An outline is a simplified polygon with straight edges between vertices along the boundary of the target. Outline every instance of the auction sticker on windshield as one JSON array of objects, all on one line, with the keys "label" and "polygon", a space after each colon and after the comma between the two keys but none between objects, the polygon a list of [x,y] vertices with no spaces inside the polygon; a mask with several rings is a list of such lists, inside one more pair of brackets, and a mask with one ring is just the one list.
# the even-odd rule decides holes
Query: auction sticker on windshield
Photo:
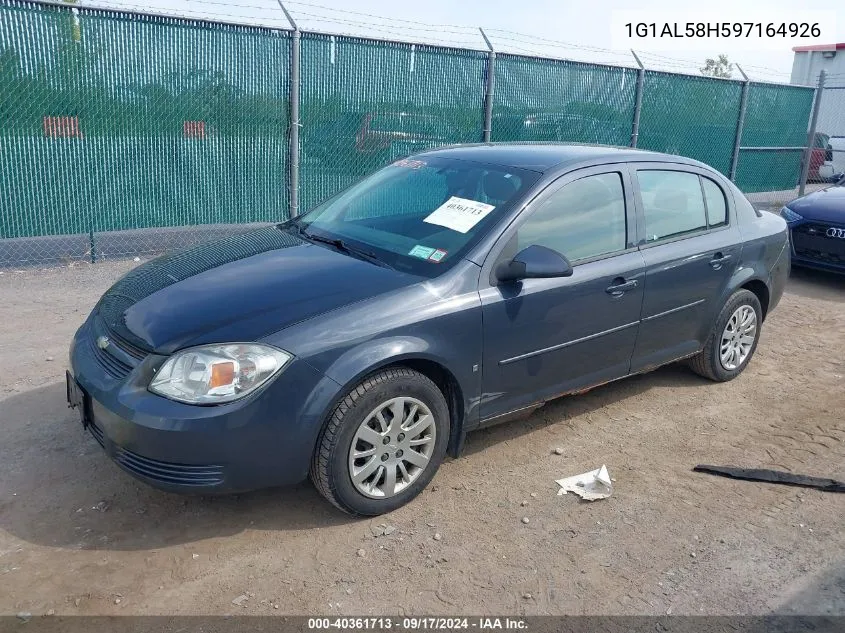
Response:
[{"label": "auction sticker on windshield", "polygon": [[408,255],[419,258],[424,259],[428,259],[431,255],[435,253],[435,248],[426,247],[421,245],[416,245],[409,251]]},{"label": "auction sticker on windshield", "polygon": [[442,249],[436,249],[428,258],[428,260],[437,263],[441,262],[445,258],[448,253]]},{"label": "auction sticker on windshield", "polygon": [[445,227],[461,233],[466,233],[491,212],[495,206],[468,199],[453,196],[425,218],[424,222]]}]

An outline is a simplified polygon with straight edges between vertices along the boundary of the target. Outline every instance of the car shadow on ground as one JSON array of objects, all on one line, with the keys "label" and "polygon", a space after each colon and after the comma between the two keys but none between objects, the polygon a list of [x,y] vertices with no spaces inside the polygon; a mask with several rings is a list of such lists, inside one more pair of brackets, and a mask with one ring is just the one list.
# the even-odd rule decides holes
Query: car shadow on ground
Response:
[{"label": "car shadow on ground", "polygon": [[831,272],[799,267],[793,267],[787,285],[789,293],[804,298],[845,303],[845,274],[839,274]]},{"label": "car shadow on ground", "polygon": [[[236,534],[246,529],[295,531],[375,521],[347,516],[328,504],[307,481],[295,487],[224,496],[186,496],[158,491],[136,480],[113,464],[88,432],[83,430],[74,412],[66,408],[64,383],[56,383],[6,398],[0,407],[0,424],[5,438],[0,448],[0,529],[22,540],[40,545],[82,550],[147,550]],[[515,439],[533,430],[626,399],[660,385],[704,385],[708,382],[675,365],[597,388],[588,393],[556,400],[527,418],[470,434],[465,455],[470,456],[499,442]]]},{"label": "car shadow on ground", "polygon": [[[774,613],[778,615],[815,614],[841,619],[845,614],[845,558],[839,557],[826,567],[814,573],[805,575],[796,579],[783,595],[780,604],[776,607]],[[820,629],[819,622],[810,622],[815,625],[792,630],[805,630]],[[843,630],[831,628],[826,630]]]},{"label": "car shadow on ground", "polygon": [[31,543],[47,546],[86,550],[146,550],[235,534],[247,529],[265,530],[300,530],[361,522],[331,507],[309,483],[283,489],[274,489],[239,495],[203,496],[173,494],[157,490],[137,481],[112,462],[90,434],[83,429],[76,413],[66,407],[65,383],[55,383],[6,398],[0,405],[0,427],[4,436],[0,448],[0,530]]}]

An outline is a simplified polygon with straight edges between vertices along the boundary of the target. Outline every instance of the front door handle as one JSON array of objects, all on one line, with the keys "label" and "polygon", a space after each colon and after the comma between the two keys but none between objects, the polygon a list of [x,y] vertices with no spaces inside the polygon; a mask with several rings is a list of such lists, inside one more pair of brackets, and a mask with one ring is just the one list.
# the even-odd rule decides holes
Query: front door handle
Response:
[{"label": "front door handle", "polygon": [[720,252],[717,252],[709,262],[711,267],[718,270],[726,263],[732,259],[732,257],[730,254],[724,255]]},{"label": "front door handle", "polygon": [[613,280],[613,284],[606,288],[606,292],[611,295],[617,297],[622,295],[627,291],[635,288],[639,285],[637,279],[626,281],[621,277]]}]

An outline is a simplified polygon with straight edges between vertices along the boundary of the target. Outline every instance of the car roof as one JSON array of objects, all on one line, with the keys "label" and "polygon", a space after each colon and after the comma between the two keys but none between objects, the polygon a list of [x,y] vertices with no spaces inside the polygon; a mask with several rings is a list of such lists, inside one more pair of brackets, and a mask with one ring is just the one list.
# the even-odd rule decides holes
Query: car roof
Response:
[{"label": "car roof", "polygon": [[488,143],[456,145],[422,152],[417,156],[450,158],[491,164],[535,171],[543,173],[581,164],[595,164],[636,161],[670,162],[707,167],[698,161],[675,155],[623,147],[575,144],[524,142],[526,143]]}]

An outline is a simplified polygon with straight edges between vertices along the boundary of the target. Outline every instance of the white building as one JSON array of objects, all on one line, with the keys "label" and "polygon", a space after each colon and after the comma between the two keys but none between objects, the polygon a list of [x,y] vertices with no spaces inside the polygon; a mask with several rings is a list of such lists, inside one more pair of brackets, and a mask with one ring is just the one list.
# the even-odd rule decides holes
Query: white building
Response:
[{"label": "white building", "polygon": [[823,69],[826,74],[825,90],[820,106],[817,132],[831,136],[845,137],[845,42],[826,45],[804,46],[793,47],[794,57],[790,83],[811,86],[817,85],[819,74]]}]

